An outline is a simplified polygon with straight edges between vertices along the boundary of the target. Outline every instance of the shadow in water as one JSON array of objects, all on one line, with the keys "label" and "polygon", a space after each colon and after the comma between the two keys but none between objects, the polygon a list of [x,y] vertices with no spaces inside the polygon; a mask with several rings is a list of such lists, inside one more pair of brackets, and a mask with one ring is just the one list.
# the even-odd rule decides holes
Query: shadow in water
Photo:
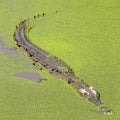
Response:
[{"label": "shadow in water", "polygon": [[41,82],[43,80],[47,80],[43,78],[42,78],[39,73],[33,72],[20,72],[13,75],[16,77],[29,79],[27,80],[31,80],[35,82]]}]

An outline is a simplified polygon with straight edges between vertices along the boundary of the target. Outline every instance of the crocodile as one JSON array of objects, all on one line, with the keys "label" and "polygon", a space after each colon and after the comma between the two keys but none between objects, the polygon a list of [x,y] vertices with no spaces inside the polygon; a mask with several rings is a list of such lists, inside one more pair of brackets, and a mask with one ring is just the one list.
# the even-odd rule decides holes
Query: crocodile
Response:
[{"label": "crocodile", "polygon": [[32,60],[34,62],[34,66],[36,63],[38,66],[41,65],[51,74],[58,78],[59,78],[65,81],[75,89],[76,89],[80,96],[81,96],[91,102],[95,105],[101,105],[102,103],[100,99],[100,94],[97,90],[85,83],[82,79],[75,75],[74,71],[70,68],[68,64],[67,64],[62,60],[46,51],[41,48],[40,48],[31,42],[30,41],[27,35],[28,34],[27,31],[28,27],[27,24],[29,20],[28,18],[28,20],[24,20],[17,25],[13,36],[17,46],[20,48],[22,48]]}]

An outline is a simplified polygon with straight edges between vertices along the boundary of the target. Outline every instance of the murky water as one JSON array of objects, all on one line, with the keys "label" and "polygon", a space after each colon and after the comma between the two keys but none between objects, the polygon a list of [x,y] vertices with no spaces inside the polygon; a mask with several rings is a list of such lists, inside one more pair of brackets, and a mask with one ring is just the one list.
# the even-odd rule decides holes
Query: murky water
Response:
[{"label": "murky water", "polygon": [[9,48],[5,46],[4,41],[5,38],[0,36],[0,53],[11,54],[16,54],[17,53],[15,48]]},{"label": "murky water", "polygon": [[35,82],[39,82],[43,80],[46,80],[42,78],[39,73],[33,72],[20,72],[13,75],[16,77],[29,79],[27,80],[31,80]]},{"label": "murky water", "polygon": [[13,48],[0,48],[0,52],[8,54],[16,54],[16,50]]}]

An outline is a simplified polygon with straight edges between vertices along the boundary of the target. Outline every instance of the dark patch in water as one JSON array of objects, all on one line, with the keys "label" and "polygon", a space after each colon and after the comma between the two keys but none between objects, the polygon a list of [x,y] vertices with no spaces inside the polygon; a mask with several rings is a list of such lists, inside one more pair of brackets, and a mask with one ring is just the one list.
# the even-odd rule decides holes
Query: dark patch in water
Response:
[{"label": "dark patch in water", "polygon": [[16,77],[25,78],[29,80],[31,80],[35,82],[41,82],[43,80],[47,80],[43,78],[42,78],[39,73],[33,72],[20,72],[13,75]]},{"label": "dark patch in water", "polygon": [[0,36],[0,51],[1,53],[12,54],[16,54],[16,49],[14,48],[9,48],[4,44],[4,40],[5,38]]},{"label": "dark patch in water", "polygon": [[0,48],[0,52],[8,54],[16,54],[16,50],[13,48]]}]

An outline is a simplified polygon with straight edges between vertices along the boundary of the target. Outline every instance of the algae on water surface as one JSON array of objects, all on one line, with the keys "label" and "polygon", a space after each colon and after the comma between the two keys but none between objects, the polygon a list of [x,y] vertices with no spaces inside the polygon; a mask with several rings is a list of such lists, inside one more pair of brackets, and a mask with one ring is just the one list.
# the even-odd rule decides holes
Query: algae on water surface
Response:
[{"label": "algae on water surface", "polygon": [[[77,75],[82,78],[90,85],[94,86],[101,94],[102,99],[107,107],[112,108],[113,112],[113,116],[107,116],[99,115],[99,119],[97,114],[92,112],[92,110],[97,108],[90,103],[78,96],[77,92],[75,91],[63,81],[57,79],[50,75],[44,71],[43,72],[36,69],[32,66],[31,62],[21,51],[17,50],[19,56],[10,56],[6,54],[0,52],[0,97],[0,116],[2,120],[34,120],[32,119],[40,120],[38,119],[47,120],[64,120],[62,119],[77,120],[79,119],[84,120],[97,120],[101,119],[106,120],[116,120],[120,118],[120,98],[119,94],[120,90],[119,88],[120,68],[120,57],[119,53],[120,49],[120,38],[119,34],[120,28],[119,13],[120,7],[119,0],[97,0],[90,1],[74,0],[74,2],[71,0],[62,1],[60,0],[40,0],[42,1],[36,0],[35,1],[29,0],[20,0],[22,1],[14,0],[0,0],[0,36],[2,36],[4,43],[10,48],[15,47],[13,38],[13,34],[15,30],[15,26],[22,20],[38,14],[42,14],[44,12],[46,16],[37,20],[33,23],[35,26],[31,31],[29,36],[32,42],[56,56],[60,58],[70,65]],[[40,72],[44,78],[45,75],[49,81],[46,82],[42,82],[39,84],[19,78],[12,76],[17,72]],[[55,13],[56,9],[59,12]]]}]

